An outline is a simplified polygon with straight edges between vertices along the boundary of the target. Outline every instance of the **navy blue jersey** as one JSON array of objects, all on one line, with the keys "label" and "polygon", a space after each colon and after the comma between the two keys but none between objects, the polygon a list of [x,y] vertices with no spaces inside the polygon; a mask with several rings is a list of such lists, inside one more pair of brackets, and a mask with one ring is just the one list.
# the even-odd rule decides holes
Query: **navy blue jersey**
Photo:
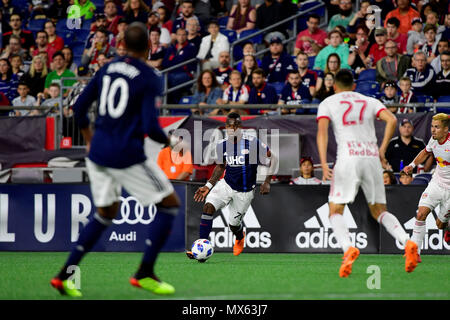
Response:
[{"label": "navy blue jersey", "polygon": [[146,158],[143,147],[145,133],[156,142],[167,143],[167,137],[158,124],[158,113],[155,107],[156,102],[163,93],[163,84],[162,77],[142,61],[127,56],[117,58],[100,69],[85,88],[73,107],[76,119],[81,128],[86,128],[89,124],[87,113],[92,103],[97,100],[97,117],[95,123],[95,131],[88,156],[90,160],[102,166],[114,168],[125,168],[144,161]]},{"label": "navy blue jersey", "polygon": [[300,104],[309,103],[311,95],[310,94],[309,89],[304,86],[301,83],[297,89],[298,90],[293,90],[292,86],[288,83],[283,87],[281,94],[280,100],[282,100],[285,104],[292,105],[296,105]]},{"label": "navy blue jersey", "polygon": [[219,163],[226,163],[226,169],[224,178],[228,185],[234,190],[241,192],[247,192],[255,189],[256,183],[257,169],[258,165],[270,165],[270,160],[267,156],[268,146],[263,143],[255,137],[244,135],[236,144],[230,139],[220,140],[216,148]]},{"label": "navy blue jersey", "polygon": [[261,64],[261,68],[266,72],[267,76],[267,82],[271,83],[276,82],[284,82],[287,80],[288,74],[290,70],[295,70],[296,66],[294,61],[291,56],[284,52],[283,52],[280,57],[274,58],[269,54],[264,57]]}]

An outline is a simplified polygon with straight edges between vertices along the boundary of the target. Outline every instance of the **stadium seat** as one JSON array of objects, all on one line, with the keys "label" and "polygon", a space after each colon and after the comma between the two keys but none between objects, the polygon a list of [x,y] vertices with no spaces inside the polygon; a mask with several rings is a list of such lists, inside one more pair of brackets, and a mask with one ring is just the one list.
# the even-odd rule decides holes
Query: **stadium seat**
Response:
[{"label": "stadium seat", "polygon": [[428,184],[429,181],[425,178],[419,177],[415,177],[411,183],[411,184],[418,185],[424,185]]},{"label": "stadium seat", "polygon": [[82,24],[81,25],[81,29],[84,30],[89,30],[90,32],[91,26],[91,25],[94,21],[94,19],[86,19],[88,20],[83,20]]},{"label": "stadium seat", "polygon": [[223,16],[218,19],[218,23],[220,28],[224,28],[225,29],[227,25],[229,16]]},{"label": "stadium seat", "polygon": [[378,82],[374,81],[359,81],[361,82],[357,82],[356,90],[355,91],[360,93],[370,95],[374,95],[378,93],[380,89],[380,85]]},{"label": "stadium seat", "polygon": [[359,74],[358,81],[376,81],[376,70],[374,69],[367,69],[365,70],[364,70]]},{"label": "stadium seat", "polygon": [[57,21],[56,26],[56,30],[58,31],[69,30],[67,26],[67,19],[61,19]]},{"label": "stadium seat", "polygon": [[317,76],[321,78],[324,78],[324,71],[323,71],[319,69],[312,69],[312,71],[316,72]]},{"label": "stadium seat", "polygon": [[447,96],[441,96],[437,98],[437,102],[450,102],[450,95],[445,95]]},{"label": "stadium seat", "polygon": [[315,61],[316,56],[309,56],[308,59],[308,67],[310,70],[313,69]]},{"label": "stadium seat", "polygon": [[[300,7],[299,10],[300,11],[305,11],[309,9],[322,3],[321,1],[315,0],[307,0],[309,1],[302,2]],[[325,16],[325,11],[326,7],[324,6],[321,7],[316,9],[315,9],[310,12],[308,12],[308,15],[312,13],[315,13],[322,17]]]},{"label": "stadium seat", "polygon": [[241,45],[237,45],[233,47],[233,57],[234,61],[238,61],[242,59],[243,59],[243,47],[242,49]]},{"label": "stadium seat", "polygon": [[74,43],[75,38],[75,34],[74,32],[66,31],[64,32],[59,33],[61,34],[56,33],[64,40],[64,44],[68,46],[72,46],[73,41]]},{"label": "stadium seat", "polygon": [[80,42],[76,41],[72,43],[72,49],[74,56],[77,55],[82,55],[85,48],[84,42]]},{"label": "stadium seat", "polygon": [[[259,31],[260,30],[256,28],[251,30],[246,30],[242,31],[239,35],[239,38],[243,38],[248,36],[254,33]],[[261,34],[260,34],[249,39],[248,41],[252,41],[252,42],[257,44],[261,44],[263,39],[263,35]]]},{"label": "stadium seat", "polygon": [[76,40],[80,42],[85,42],[89,36],[90,32],[90,30],[84,29],[79,29],[81,30],[77,30],[76,35]]},{"label": "stadium seat", "polygon": [[47,20],[48,19],[31,19],[28,25],[28,29],[31,31],[36,32],[44,29],[44,25]]},{"label": "stadium seat", "polygon": [[416,95],[416,97],[418,101],[419,102],[423,103],[427,103],[434,102],[434,100],[432,96],[428,95]]},{"label": "stadium seat", "polygon": [[73,61],[77,66],[81,66],[82,55],[74,55]]},{"label": "stadium seat", "polygon": [[[450,95],[445,95],[447,96],[441,96],[437,98],[437,102],[440,103],[449,103],[450,101]],[[450,113],[450,106],[448,107],[436,107],[436,112],[439,113]]]},{"label": "stadium seat", "polygon": [[229,43],[231,44],[235,41],[237,40],[237,35],[236,31],[227,29],[223,29],[223,30],[219,31],[226,36],[227,36]]},{"label": "stadium seat", "polygon": [[432,174],[426,173],[421,173],[423,174],[418,174],[414,177],[416,178],[420,178],[425,179],[429,182],[431,180],[432,176]]}]

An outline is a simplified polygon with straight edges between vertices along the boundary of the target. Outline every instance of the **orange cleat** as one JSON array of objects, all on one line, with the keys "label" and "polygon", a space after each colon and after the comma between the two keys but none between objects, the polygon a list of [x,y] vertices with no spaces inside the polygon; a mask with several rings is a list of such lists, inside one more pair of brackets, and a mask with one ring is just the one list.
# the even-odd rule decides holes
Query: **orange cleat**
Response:
[{"label": "orange cleat", "polygon": [[358,257],[360,253],[359,249],[358,249],[354,247],[350,247],[345,253],[343,257],[343,261],[339,271],[339,276],[342,277],[347,277],[351,274],[352,270],[352,266],[354,262]]},{"label": "orange cleat", "polygon": [[237,256],[242,253],[243,249],[244,249],[245,237],[245,232],[243,232],[244,237],[240,240],[235,239],[235,243],[233,247],[233,253],[236,257]]},{"label": "orange cleat", "polygon": [[409,239],[406,243],[405,248],[405,252],[404,257],[406,258],[405,263],[405,271],[409,273],[413,271],[416,267],[418,263],[418,247],[416,243],[410,240]]}]

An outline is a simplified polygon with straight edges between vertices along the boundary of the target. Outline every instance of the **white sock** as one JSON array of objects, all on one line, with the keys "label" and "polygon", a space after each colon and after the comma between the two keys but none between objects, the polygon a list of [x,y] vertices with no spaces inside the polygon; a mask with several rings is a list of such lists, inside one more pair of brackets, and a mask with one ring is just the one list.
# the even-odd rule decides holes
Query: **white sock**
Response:
[{"label": "white sock", "polygon": [[339,244],[340,244],[343,251],[345,253],[352,245],[349,234],[348,229],[345,223],[345,221],[342,214],[335,214],[337,213],[330,215],[329,219],[333,229],[333,231]]},{"label": "white sock", "polygon": [[386,211],[382,213],[381,213],[379,217],[378,218],[378,222],[384,226],[389,234],[393,237],[403,245],[405,245],[407,241],[408,239],[409,241],[409,236],[405,231],[396,217],[392,214]]},{"label": "white sock", "polygon": [[418,248],[418,253],[420,254],[421,249],[423,241],[425,236],[426,230],[426,221],[421,221],[416,219],[415,222],[411,239],[413,241],[417,244]]}]

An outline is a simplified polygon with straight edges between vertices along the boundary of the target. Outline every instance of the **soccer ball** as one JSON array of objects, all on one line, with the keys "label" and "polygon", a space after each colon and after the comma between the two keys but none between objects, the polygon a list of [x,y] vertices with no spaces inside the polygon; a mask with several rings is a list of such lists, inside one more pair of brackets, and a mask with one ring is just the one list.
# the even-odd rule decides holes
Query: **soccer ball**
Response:
[{"label": "soccer ball", "polygon": [[194,242],[191,249],[191,250],[196,260],[200,262],[204,262],[211,257],[214,251],[213,247],[211,243],[208,239],[199,239],[195,241]]}]

